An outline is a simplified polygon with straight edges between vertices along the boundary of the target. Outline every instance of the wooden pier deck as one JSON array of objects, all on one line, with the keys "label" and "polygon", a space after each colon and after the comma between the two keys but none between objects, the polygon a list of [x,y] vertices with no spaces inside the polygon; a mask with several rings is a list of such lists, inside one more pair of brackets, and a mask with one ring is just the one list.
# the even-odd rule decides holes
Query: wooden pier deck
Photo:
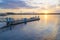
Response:
[{"label": "wooden pier deck", "polygon": [[26,18],[19,20],[7,22],[6,23],[8,24],[0,29],[10,27],[13,25],[22,24],[22,23],[27,24],[29,22],[35,21],[39,21],[41,19],[38,17],[34,17],[32,18],[26,19],[28,18]]}]

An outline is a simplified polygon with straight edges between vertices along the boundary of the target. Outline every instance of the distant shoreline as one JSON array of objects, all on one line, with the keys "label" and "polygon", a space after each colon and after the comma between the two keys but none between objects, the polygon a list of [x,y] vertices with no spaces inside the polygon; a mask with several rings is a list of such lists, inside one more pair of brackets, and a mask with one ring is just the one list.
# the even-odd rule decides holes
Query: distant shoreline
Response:
[{"label": "distant shoreline", "polygon": [[11,15],[60,15],[60,13],[0,13],[0,16],[4,16]]}]

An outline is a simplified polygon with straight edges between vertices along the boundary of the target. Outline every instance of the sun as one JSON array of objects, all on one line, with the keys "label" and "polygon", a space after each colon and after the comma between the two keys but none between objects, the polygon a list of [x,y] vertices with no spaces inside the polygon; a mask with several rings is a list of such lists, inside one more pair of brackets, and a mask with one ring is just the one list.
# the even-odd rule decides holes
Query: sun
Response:
[{"label": "sun", "polygon": [[46,15],[52,11],[48,10],[41,10],[43,11],[40,11]]},{"label": "sun", "polygon": [[45,15],[46,14],[50,12],[47,10],[44,11]]}]

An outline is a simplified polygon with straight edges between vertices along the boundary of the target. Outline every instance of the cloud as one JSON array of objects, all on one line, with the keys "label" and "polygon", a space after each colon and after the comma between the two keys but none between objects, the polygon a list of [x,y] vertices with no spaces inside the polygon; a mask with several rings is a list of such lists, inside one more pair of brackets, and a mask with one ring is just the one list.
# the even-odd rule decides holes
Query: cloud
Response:
[{"label": "cloud", "polygon": [[58,0],[24,0],[26,1],[28,5],[36,7],[34,6],[38,6],[37,7],[48,5],[54,5],[58,4]]},{"label": "cloud", "polygon": [[0,0],[0,3],[4,1]]},{"label": "cloud", "polygon": [[0,3],[0,8],[22,8],[20,7],[27,8],[32,8],[32,7],[26,4],[25,1],[19,0],[1,0],[4,1]]},{"label": "cloud", "polygon": [[[53,6],[53,5],[57,4],[57,0],[0,0],[0,8],[42,8],[40,7],[44,8],[45,6],[45,5],[49,5]],[[49,4],[47,4],[47,3],[48,3]]]}]

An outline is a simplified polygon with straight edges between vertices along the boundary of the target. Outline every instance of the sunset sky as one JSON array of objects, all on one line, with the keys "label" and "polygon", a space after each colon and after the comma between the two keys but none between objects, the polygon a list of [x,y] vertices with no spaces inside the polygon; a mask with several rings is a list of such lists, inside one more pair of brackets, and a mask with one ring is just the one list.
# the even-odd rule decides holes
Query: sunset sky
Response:
[{"label": "sunset sky", "polygon": [[[26,10],[30,10],[31,13],[31,10],[37,9],[37,10],[41,10],[42,9],[42,10],[49,9],[51,10],[50,8],[52,7],[53,10],[55,10],[56,6],[58,6],[59,3],[59,0],[0,0],[0,12],[3,12],[3,11],[10,12],[10,11],[15,11],[17,9],[18,10],[19,9],[19,13],[22,9],[26,11]],[[11,10],[12,8],[13,10]],[[15,9],[15,10],[14,9]],[[25,9],[26,9],[26,10]],[[35,10],[36,11],[36,10]],[[17,11],[16,11],[17,12]],[[29,11],[28,11],[29,12]]]}]

